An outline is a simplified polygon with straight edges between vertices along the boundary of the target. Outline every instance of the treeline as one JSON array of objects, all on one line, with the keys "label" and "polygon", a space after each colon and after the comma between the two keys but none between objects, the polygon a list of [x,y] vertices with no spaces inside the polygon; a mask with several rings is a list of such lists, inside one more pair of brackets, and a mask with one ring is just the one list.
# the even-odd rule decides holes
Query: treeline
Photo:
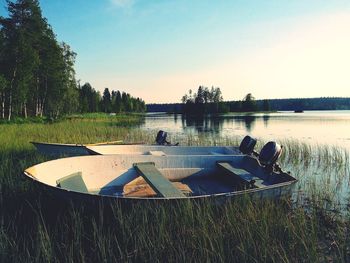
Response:
[{"label": "treeline", "polygon": [[75,79],[74,63],[76,55],[66,43],[58,43],[51,27],[43,17],[37,0],[19,0],[15,2],[7,1],[8,18],[0,17],[0,102],[1,118],[6,118],[10,120],[12,116],[42,116],[45,114],[52,116],[57,116],[63,112],[75,112],[77,109],[77,104],[78,92]]},{"label": "treeline", "polygon": [[138,98],[134,98],[124,92],[113,91],[111,95],[106,90],[102,96],[92,88],[87,86],[79,87],[76,80],[74,67],[76,55],[66,43],[59,43],[51,27],[43,16],[38,0],[18,0],[14,1],[6,0],[8,17],[0,17],[0,119],[10,119],[14,117],[41,116],[47,116],[55,118],[63,114],[100,111],[108,112],[135,111],[141,111],[145,109],[144,102]]},{"label": "treeline", "polygon": [[211,89],[200,85],[196,93],[194,93],[190,89],[188,94],[185,94],[182,98],[183,107],[182,108],[182,113],[187,114],[193,115],[214,114],[232,112],[245,112],[264,111],[268,111],[271,109],[268,100],[264,100],[260,106],[257,102],[251,93],[247,94],[242,101],[238,101],[224,102],[223,99],[222,93],[219,87],[211,87]]},{"label": "treeline", "polygon": [[222,93],[219,87],[211,87],[211,89],[200,85],[196,93],[194,93],[190,89],[187,95],[186,93],[182,98],[183,107],[182,108],[182,112],[186,114],[194,114],[196,115],[201,114],[224,113],[229,111],[229,109],[225,103],[223,102],[223,98]]},{"label": "treeline", "polygon": [[105,89],[102,96],[101,96],[100,92],[96,91],[89,83],[85,83],[79,90],[80,111],[81,113],[94,112],[118,113],[123,112],[146,112],[146,107],[145,102],[141,99],[132,97],[129,93],[118,91],[120,90],[110,92],[108,88]]},{"label": "treeline", "polygon": [[[305,110],[350,110],[350,98],[332,97],[323,97],[319,98],[306,98],[302,99],[298,98],[290,99],[272,99],[268,100],[271,109],[276,110],[286,111]],[[262,105],[263,101],[257,100],[258,107]]]},{"label": "treeline", "polygon": [[[266,111],[292,111],[315,110],[350,110],[350,98],[334,98],[330,97],[312,98],[303,98],[281,99],[254,100],[252,94],[248,94],[243,100],[237,101],[233,101],[223,102],[227,108],[228,107],[230,112],[243,112]],[[172,104],[147,104],[147,112],[164,112],[183,113],[184,104],[180,103],[176,103]]]}]

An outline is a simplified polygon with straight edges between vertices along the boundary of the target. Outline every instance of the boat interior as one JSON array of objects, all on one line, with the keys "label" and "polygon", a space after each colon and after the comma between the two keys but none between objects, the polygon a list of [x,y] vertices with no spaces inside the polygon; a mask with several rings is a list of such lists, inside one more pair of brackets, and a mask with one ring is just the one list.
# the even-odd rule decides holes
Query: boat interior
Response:
[{"label": "boat interior", "polygon": [[[25,170],[25,175],[43,184],[69,191],[87,194],[92,194],[125,198],[185,198],[191,196],[202,196],[229,193],[242,190],[267,187],[278,184],[291,182],[296,180],[287,173],[272,171],[263,167],[255,157],[246,155],[212,155],[188,156],[170,155],[166,158],[156,155],[132,155],[103,155],[65,158],[42,163]],[[201,150],[210,148],[205,146]],[[226,147],[222,147],[223,152]]]}]

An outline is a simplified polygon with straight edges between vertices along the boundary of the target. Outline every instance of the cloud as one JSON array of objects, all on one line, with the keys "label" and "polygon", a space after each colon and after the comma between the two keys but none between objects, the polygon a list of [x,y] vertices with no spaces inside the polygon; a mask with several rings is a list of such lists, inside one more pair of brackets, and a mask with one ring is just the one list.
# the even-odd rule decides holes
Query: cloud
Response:
[{"label": "cloud", "polygon": [[110,0],[111,4],[114,6],[121,8],[130,7],[134,4],[134,0]]}]

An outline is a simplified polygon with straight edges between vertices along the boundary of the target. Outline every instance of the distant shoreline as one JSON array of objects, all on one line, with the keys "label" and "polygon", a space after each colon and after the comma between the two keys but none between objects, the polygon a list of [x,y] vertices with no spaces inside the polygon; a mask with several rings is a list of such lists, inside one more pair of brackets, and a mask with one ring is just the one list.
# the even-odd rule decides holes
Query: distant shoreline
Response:
[{"label": "distant shoreline", "polygon": [[[301,98],[279,99],[256,100],[257,108],[261,108],[264,101],[268,102],[271,111],[293,111],[328,110],[350,110],[350,98],[341,98],[337,97],[333,98]],[[182,103],[155,103],[153,104],[146,104],[147,112],[165,112],[182,113],[184,104]],[[233,108],[234,105],[242,101],[226,101],[222,103],[224,103],[229,107]],[[229,111],[232,112],[241,112],[239,111]]]}]

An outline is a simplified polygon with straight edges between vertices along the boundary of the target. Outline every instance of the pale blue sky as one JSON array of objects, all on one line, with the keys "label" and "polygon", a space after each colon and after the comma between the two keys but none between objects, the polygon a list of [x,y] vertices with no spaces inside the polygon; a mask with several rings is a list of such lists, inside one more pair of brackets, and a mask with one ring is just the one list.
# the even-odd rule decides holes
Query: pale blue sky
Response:
[{"label": "pale blue sky", "polygon": [[183,94],[189,89],[196,90],[200,85],[221,87],[225,100],[242,99],[249,91],[258,98],[314,97],[323,96],[350,96],[350,1],[295,0],[255,1],[212,1],[202,0],[198,1],[106,0],[40,0],[43,14],[52,26],[59,40],[67,42],[78,55],[76,65],[77,78],[83,82],[90,82],[94,88],[102,91],[105,87],[127,91],[133,95],[142,97],[148,102],[179,102]]}]

